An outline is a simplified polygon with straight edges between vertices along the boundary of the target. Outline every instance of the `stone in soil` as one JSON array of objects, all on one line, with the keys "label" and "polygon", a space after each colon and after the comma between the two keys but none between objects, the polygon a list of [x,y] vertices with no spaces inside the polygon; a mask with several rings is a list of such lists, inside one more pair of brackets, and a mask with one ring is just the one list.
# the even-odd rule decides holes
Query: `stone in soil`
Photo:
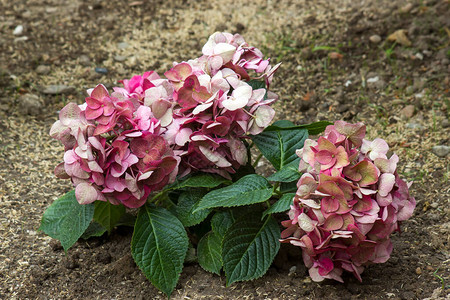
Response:
[{"label": "stone in soil", "polygon": [[115,55],[117,56],[114,56],[114,60],[118,62],[122,62],[126,60],[128,58],[125,56],[119,55]]},{"label": "stone in soil", "polygon": [[36,73],[41,75],[45,75],[49,74],[51,70],[50,66],[44,65],[39,65],[36,69]]},{"label": "stone in soil", "polygon": [[49,85],[44,88],[43,93],[46,94],[56,95],[59,94],[69,94],[74,92],[76,87],[64,85]]},{"label": "stone in soil", "polygon": [[374,44],[377,44],[381,42],[381,37],[378,35],[374,35],[370,36],[369,40]]},{"label": "stone in soil", "polygon": [[413,105],[407,105],[400,111],[400,115],[405,118],[407,119],[411,118],[414,114],[415,110],[415,106]]},{"label": "stone in soil", "polygon": [[450,152],[450,147],[445,145],[437,145],[432,147],[432,151],[436,156],[441,157],[446,157]]},{"label": "stone in soil", "polygon": [[407,31],[403,29],[400,29],[396,31],[388,36],[387,40],[393,42],[397,42],[397,43],[407,47],[411,46],[412,43],[411,42],[407,37],[406,35]]},{"label": "stone in soil", "polygon": [[118,48],[121,49],[125,49],[129,47],[129,44],[125,42],[120,42],[122,43],[118,43]]},{"label": "stone in soil", "polygon": [[91,62],[90,58],[86,55],[82,55],[79,57],[79,61],[81,65],[85,66],[89,66],[91,63]]},{"label": "stone in soil", "polygon": [[20,96],[18,100],[19,100],[19,107],[22,113],[29,115],[33,115],[35,116],[40,114],[42,109],[42,104],[37,95],[31,94],[25,94],[21,96]]},{"label": "stone in soil", "polygon": [[13,32],[13,35],[19,36],[22,35],[24,28],[22,25],[17,25],[19,26],[16,26]]},{"label": "stone in soil", "polygon": [[100,67],[96,67],[95,70],[96,73],[103,74],[107,74],[108,72],[109,71],[105,68]]}]

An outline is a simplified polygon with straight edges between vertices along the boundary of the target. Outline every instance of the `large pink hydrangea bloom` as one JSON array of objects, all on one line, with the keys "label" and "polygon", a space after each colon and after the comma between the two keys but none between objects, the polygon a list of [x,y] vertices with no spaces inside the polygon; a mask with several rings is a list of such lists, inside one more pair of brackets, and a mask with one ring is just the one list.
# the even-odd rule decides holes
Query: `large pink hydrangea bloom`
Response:
[{"label": "large pink hydrangea bloom", "polygon": [[299,169],[303,174],[297,185],[298,189],[289,213],[290,220],[281,222],[286,228],[282,233],[282,241],[301,247],[304,261],[309,270],[309,274],[314,281],[321,281],[327,278],[342,282],[341,274],[345,270],[353,273],[359,281],[365,266],[371,263],[384,263],[389,259],[392,249],[390,234],[400,230],[399,223],[411,217],[416,204],[415,199],[409,195],[408,189],[410,185],[400,179],[396,171],[398,156],[394,154],[388,158],[389,145],[383,140],[378,138],[372,141],[365,140],[365,125],[361,123],[351,124],[338,120],[335,124],[327,127],[323,136],[316,141],[308,139],[298,154],[301,159]]},{"label": "large pink hydrangea bloom", "polygon": [[[271,123],[275,113],[270,106],[278,97],[267,89],[278,66],[272,67],[259,50],[248,45],[240,35],[216,32],[212,35],[202,49],[203,55],[196,59],[174,64],[173,68],[165,73],[166,79],[151,71],[121,81],[124,87],[114,87],[111,94],[102,84],[88,91],[89,96],[83,105],[69,104],[61,110],[59,119],[51,128],[51,136],[61,141],[65,147],[64,162],[56,167],[55,174],[62,178],[70,178],[75,186],[76,196],[79,203],[86,204],[99,200],[117,204],[121,203],[128,207],[138,207],[144,204],[149,194],[162,188],[173,181],[177,175],[184,176],[194,171],[212,172],[228,178],[242,165],[247,163],[247,151],[245,141],[249,134],[258,134]],[[253,89],[248,82],[253,79],[264,80],[267,88]]]},{"label": "large pink hydrangea bloom", "polygon": [[168,142],[161,136],[160,120],[156,119],[149,108],[140,105],[138,100],[120,92],[109,94],[105,86],[99,85],[91,91],[84,105],[77,105],[71,102],[60,111],[59,118],[51,128],[51,136],[61,141],[65,147],[64,162],[58,165],[54,171],[57,176],[63,178],[70,178],[75,186],[75,194],[79,204],[88,204],[97,200],[110,202],[114,204],[121,203],[128,207],[136,208],[143,205],[150,192],[160,189],[174,180],[178,172],[179,158],[170,147]]}]

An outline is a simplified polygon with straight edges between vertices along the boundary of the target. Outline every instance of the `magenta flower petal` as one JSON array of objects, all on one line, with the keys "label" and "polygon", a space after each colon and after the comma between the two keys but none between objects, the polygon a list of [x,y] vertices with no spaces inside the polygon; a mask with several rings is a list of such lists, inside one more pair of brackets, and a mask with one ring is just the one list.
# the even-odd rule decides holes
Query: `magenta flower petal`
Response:
[{"label": "magenta flower petal", "polygon": [[321,276],[325,276],[326,275],[332,271],[334,267],[333,261],[330,258],[322,256],[317,262],[318,266],[319,266],[318,271],[318,272]]},{"label": "magenta flower petal", "polygon": [[109,97],[109,94],[105,86],[101,84],[99,84],[93,89],[90,95],[90,97],[101,100],[102,99],[105,97]]}]

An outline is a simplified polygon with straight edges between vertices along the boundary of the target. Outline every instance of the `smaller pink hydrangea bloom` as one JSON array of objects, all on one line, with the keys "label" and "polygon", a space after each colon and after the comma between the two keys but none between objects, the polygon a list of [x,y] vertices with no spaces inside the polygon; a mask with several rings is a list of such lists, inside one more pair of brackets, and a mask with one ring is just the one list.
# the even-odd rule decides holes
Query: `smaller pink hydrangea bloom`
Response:
[{"label": "smaller pink hydrangea bloom", "polygon": [[[289,213],[289,220],[281,222],[286,228],[282,233],[282,242],[290,243],[301,248],[304,261],[312,280],[317,281],[332,279],[343,282],[341,275],[344,271],[352,272],[358,280],[362,280],[361,275],[366,265],[374,263],[383,263],[388,260],[392,251],[391,234],[399,229],[399,222],[406,220],[412,216],[416,203],[415,199],[409,195],[409,185],[399,178],[396,169],[398,158],[395,154],[387,158],[389,147],[383,139],[364,141],[365,127],[362,123],[352,124],[339,121],[327,127],[323,136],[316,141],[306,139],[303,149],[297,152],[301,159],[299,169],[306,172],[297,183],[298,189]],[[329,172],[335,168],[342,170],[338,172]]]}]

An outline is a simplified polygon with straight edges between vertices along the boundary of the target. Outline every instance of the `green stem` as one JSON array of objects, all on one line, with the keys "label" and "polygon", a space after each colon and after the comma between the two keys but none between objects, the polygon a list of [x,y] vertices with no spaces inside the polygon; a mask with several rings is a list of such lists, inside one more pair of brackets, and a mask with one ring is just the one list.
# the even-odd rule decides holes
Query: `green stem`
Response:
[{"label": "green stem", "polygon": [[262,154],[259,154],[258,157],[257,157],[252,165],[254,167],[256,167],[259,161],[262,157]]}]

